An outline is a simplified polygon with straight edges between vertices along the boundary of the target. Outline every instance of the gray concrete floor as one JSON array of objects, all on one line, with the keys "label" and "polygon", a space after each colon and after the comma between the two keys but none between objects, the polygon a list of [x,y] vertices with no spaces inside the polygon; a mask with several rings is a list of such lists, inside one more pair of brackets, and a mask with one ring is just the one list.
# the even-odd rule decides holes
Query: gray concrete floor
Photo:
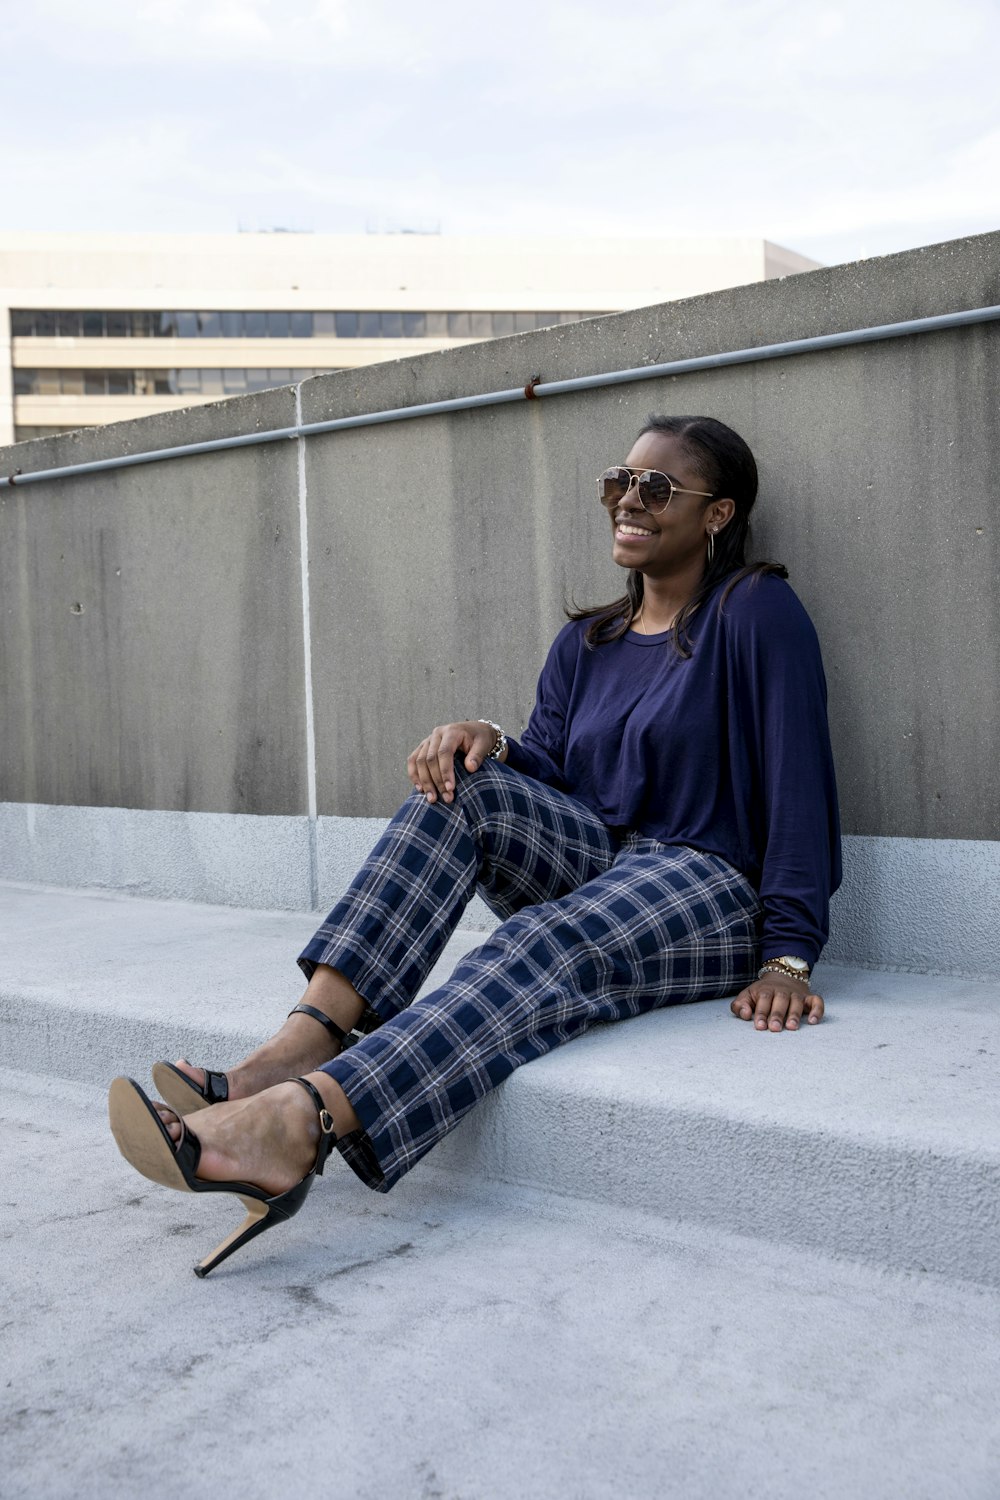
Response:
[{"label": "gray concrete floor", "polygon": [[226,1201],[176,1194],[139,1179],[118,1156],[105,1125],[103,1090],[3,1071],[0,1258],[3,1268],[3,1496],[15,1497],[262,1497],[311,1492],[342,1500],[492,1500],[507,1496],[717,1500],[995,1500],[1000,1492],[1000,1295],[936,1276],[903,1275],[803,1251],[504,1185],[482,1187],[425,1165],[387,1197],[371,1194],[338,1162],[294,1223],[274,1230],[202,1283],[189,1266],[236,1220]]},{"label": "gray concrete floor", "polygon": [[[825,967],[829,1020],[796,1036],[760,1036],[731,1018],[726,1001],[683,1007],[596,1031],[517,1072],[389,1196],[370,1194],[337,1159],[297,1220],[262,1237],[201,1283],[190,1266],[237,1223],[238,1204],[170,1192],[137,1177],[118,1155],[105,1124],[105,1082],[118,1071],[146,1080],[152,1059],[184,1053],[222,1067],[267,1033],[303,988],[293,962],[314,918],[0,883],[0,1276],[0,1496],[266,1498],[309,1487],[337,1500],[661,1500],[1000,1500],[1000,1132],[995,1101],[1000,1032],[999,984]],[[457,933],[437,977],[482,935]]]}]

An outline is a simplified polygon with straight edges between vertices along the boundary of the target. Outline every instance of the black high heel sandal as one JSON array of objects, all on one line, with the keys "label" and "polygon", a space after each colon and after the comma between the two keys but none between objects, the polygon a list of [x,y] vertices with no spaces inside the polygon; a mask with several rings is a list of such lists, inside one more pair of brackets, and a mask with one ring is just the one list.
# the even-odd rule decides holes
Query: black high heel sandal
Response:
[{"label": "black high heel sandal", "polygon": [[109,1116],[112,1132],[121,1153],[140,1174],[164,1186],[197,1193],[222,1192],[238,1195],[248,1213],[244,1222],[193,1268],[197,1276],[204,1277],[241,1246],[274,1224],[291,1219],[300,1209],[338,1139],[332,1119],[317,1089],[304,1078],[289,1079],[301,1085],[309,1094],[318,1112],[321,1134],[313,1167],[298,1183],[283,1193],[270,1195],[254,1185],[238,1182],[202,1181],[195,1176],[201,1153],[201,1143],[183,1121],[181,1140],[175,1144],[150,1100],[135,1081],[121,1076],[112,1082],[109,1093]]},{"label": "black high heel sandal", "polygon": [[[216,1103],[225,1102],[229,1099],[228,1080],[225,1073],[204,1069],[205,1081],[201,1086],[171,1063],[161,1061],[154,1064],[151,1070],[153,1081],[160,1098],[179,1115],[189,1115]],[[300,1003],[287,1014],[303,1013],[320,1022],[329,1032],[341,1051],[359,1038],[353,1034],[346,1032],[321,1011],[308,1004]]]}]

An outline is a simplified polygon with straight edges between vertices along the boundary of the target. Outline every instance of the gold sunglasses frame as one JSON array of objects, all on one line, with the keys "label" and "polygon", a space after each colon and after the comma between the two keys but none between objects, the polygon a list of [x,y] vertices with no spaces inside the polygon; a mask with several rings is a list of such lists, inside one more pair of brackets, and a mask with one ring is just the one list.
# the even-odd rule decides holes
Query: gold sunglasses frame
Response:
[{"label": "gold sunglasses frame", "polygon": [[[631,481],[614,503],[617,504],[624,500],[634,485],[641,508],[650,514],[661,514],[670,504],[675,493],[687,493],[713,499],[713,493],[696,491],[675,484],[670,475],[662,471],[646,469],[634,470],[629,466],[621,464],[608,467],[598,476],[596,482],[599,493],[599,501],[606,509],[610,509],[609,502],[603,499],[600,492],[602,484],[606,477],[617,471],[623,471],[629,474]],[[643,480],[654,473],[666,480],[670,490],[667,500],[654,510],[643,500],[640,487]]]}]

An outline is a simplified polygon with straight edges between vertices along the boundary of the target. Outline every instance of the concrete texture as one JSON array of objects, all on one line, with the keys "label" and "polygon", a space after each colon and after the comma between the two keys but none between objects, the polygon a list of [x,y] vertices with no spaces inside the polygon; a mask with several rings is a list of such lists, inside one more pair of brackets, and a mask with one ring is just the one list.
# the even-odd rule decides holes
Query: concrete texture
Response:
[{"label": "concrete texture", "polygon": [[[303,818],[0,802],[0,880],[64,887],[79,887],[147,897],[274,910],[326,912],[344,891],[386,826],[385,818]],[[462,926],[482,931],[492,928],[497,920],[478,896],[465,912]],[[401,798],[406,784],[401,778]]]},{"label": "concrete texture", "polygon": [[[306,813],[306,751],[298,506],[294,444],[231,450],[220,464],[212,454],[0,493],[0,600],[0,794],[5,800],[230,812]],[[106,429],[101,442],[155,448],[229,431],[236,417],[242,432],[294,422],[293,394],[286,390],[246,398],[238,413],[220,405]],[[66,462],[79,456],[64,439]]]},{"label": "concrete texture", "polygon": [[[746,435],[762,464],[757,550],[784,560],[820,631],[830,680],[831,712],[847,832],[878,836],[996,838],[1000,832],[1000,766],[977,752],[981,724],[1000,716],[1000,540],[992,520],[991,477],[1000,328],[986,327],[685,376],[310,440],[307,457],[314,644],[324,668],[315,685],[320,808],[343,814],[390,812],[398,750],[437,721],[486,713],[517,729],[531,708],[535,678],[568,596],[590,603],[621,593],[622,575],[608,561],[607,523],[593,499],[593,475],[625,450],[649,410],[712,411]],[[587,322],[572,327],[305,382],[301,396],[307,421],[518,384],[539,371],[548,380],[823,333],[997,301],[997,236],[985,237]]]},{"label": "concrete texture", "polygon": [[499,1500],[512,1494],[590,1500],[743,1500],[747,1497],[892,1500],[993,1500],[1000,1452],[994,1394],[1000,1372],[997,1296],[930,1277],[902,1277],[719,1234],[708,1236],[632,1212],[609,1217],[523,1189],[480,1191],[425,1171],[384,1200],[366,1192],[344,1169],[322,1182],[304,1214],[200,1284],[189,1264],[228,1223],[227,1208],[166,1192],[133,1175],[116,1153],[104,1123],[101,1091],[4,1073],[2,1192],[9,1211],[0,1242],[6,1284],[17,1290],[4,1321],[5,1496],[93,1497],[120,1494],[262,1497],[318,1486],[336,1500]]},{"label": "concrete texture", "polygon": [[87,887],[149,897],[285,910],[307,910],[312,906],[309,823],[307,818],[66,806],[9,802],[0,804],[0,874],[6,879],[51,885]]},{"label": "concrete texture", "polygon": [[[318,817],[312,838],[309,819],[0,803],[0,879],[56,886],[77,886],[151,897],[280,910],[326,912],[345,889],[385,827],[384,818]],[[828,961],[872,967],[984,977],[1000,974],[1000,841],[844,837],[844,881],[832,904]],[[497,919],[477,896],[463,914],[462,929],[490,931]]]},{"label": "concrete texture", "polygon": [[649,1214],[600,1212],[526,1189],[484,1188],[425,1169],[385,1198],[367,1192],[345,1167],[324,1177],[303,1213],[200,1282],[189,1266],[235,1217],[227,1203],[174,1194],[136,1177],[117,1154],[105,1124],[103,1090],[3,1071],[0,1263],[8,1295],[0,1334],[5,1498],[94,1500],[109,1495],[272,1498],[315,1490],[335,1500],[551,1500],[797,1500],[805,1493],[819,1500],[995,1500],[1000,1450],[995,1394],[1000,1375],[1000,1298],[939,1278],[880,1271],[728,1235],[689,1230]]},{"label": "concrete texture", "polygon": [[[1000,1286],[995,1250],[1000,1224],[1000,1137],[995,1100],[1000,1024],[997,984],[863,972],[830,966],[817,973],[830,1019],[797,1035],[762,1035],[730,1016],[727,1000],[677,1008],[596,1031],[517,1072],[434,1151],[434,1165],[472,1179],[520,1183],[539,1190],[790,1245]],[[273,1031],[303,989],[293,958],[313,930],[309,917],[0,886],[0,1054],[12,1066],[100,1085],[119,1072],[147,1080],[151,1061],[183,1055],[224,1068]],[[438,974],[478,940],[467,932],[455,938]]]},{"label": "concrete texture", "polygon": [[831,938],[824,952],[825,960],[877,968],[886,967],[924,973],[950,973],[983,977],[1000,975],[1000,841],[848,837],[844,839],[844,881],[831,906]]},{"label": "concrete texture", "polygon": [[[783,557],[820,630],[830,683],[831,716],[847,832],[865,836],[981,840],[1000,838],[1000,762],[981,753],[981,725],[1000,718],[1000,542],[991,507],[999,327],[992,325],[311,439],[300,470],[288,444],[4,492],[0,505],[0,580],[6,612],[0,668],[0,795],[13,800],[302,815],[309,811],[297,536],[300,505],[307,517],[318,812],[336,816],[388,815],[397,803],[400,759],[435,722],[485,713],[517,730],[530,711],[535,679],[567,594],[584,603],[616,595],[622,578],[608,560],[607,524],[593,498],[592,475],[624,450],[648,410],[712,411],[742,430],[761,460],[760,552]],[[523,384],[534,373],[553,379],[996,303],[999,235],[989,235],[541,332],[309,380],[299,390],[304,421]],[[34,465],[291,420],[289,389],[31,446]]]}]

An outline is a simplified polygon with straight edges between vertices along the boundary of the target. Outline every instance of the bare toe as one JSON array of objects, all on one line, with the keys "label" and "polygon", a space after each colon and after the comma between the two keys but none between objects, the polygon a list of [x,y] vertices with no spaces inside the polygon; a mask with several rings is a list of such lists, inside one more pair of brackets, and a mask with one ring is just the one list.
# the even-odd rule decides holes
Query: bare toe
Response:
[{"label": "bare toe", "polygon": [[204,1069],[190,1064],[187,1059],[181,1058],[173,1065],[200,1088],[204,1087],[206,1080],[206,1074]]},{"label": "bare toe", "polygon": [[154,1107],[159,1117],[161,1122],[176,1143],[180,1140],[182,1131],[180,1121],[175,1111],[160,1101],[154,1101]]}]

